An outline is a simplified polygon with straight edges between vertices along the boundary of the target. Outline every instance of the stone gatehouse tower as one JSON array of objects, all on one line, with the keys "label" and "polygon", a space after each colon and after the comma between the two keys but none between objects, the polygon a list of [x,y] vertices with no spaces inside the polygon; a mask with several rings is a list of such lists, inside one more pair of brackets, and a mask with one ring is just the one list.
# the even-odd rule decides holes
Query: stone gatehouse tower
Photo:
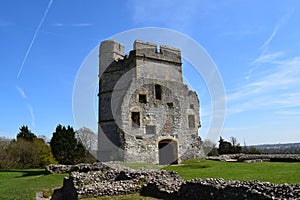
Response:
[{"label": "stone gatehouse tower", "polygon": [[99,90],[98,153],[98,161],[109,161],[118,160],[130,162],[148,162],[158,164],[167,164],[176,163],[191,158],[200,157],[200,146],[201,142],[197,132],[200,126],[199,105],[199,101],[195,92],[188,89],[187,85],[183,84],[181,53],[179,49],[163,45],[158,46],[152,43],[136,40],[133,45],[133,50],[127,55],[124,54],[124,46],[113,40],[108,40],[101,43],[99,51]]}]

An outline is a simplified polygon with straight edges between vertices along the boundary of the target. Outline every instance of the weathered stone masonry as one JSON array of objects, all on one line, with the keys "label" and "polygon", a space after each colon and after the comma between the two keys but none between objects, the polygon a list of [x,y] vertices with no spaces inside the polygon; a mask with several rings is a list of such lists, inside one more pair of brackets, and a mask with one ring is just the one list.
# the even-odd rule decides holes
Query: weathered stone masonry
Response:
[{"label": "weathered stone masonry", "polygon": [[157,164],[167,164],[180,162],[182,160],[200,156],[200,140],[198,134],[198,129],[200,126],[199,105],[199,101],[195,92],[188,89],[187,85],[183,84],[182,71],[181,53],[179,49],[162,45],[158,47],[156,44],[135,40],[133,50],[127,55],[124,54],[124,46],[112,40],[102,41],[100,46],[99,67],[99,136],[98,159],[101,161],[108,161],[117,160],[135,162],[149,162]]},{"label": "weathered stone masonry", "polygon": [[277,199],[300,199],[300,184],[273,184],[268,182],[250,181],[244,181],[226,180],[219,178],[194,179],[185,181],[175,172],[160,170],[135,170],[124,167],[117,163],[96,163],[92,164],[81,164],[72,166],[54,165],[49,165],[46,170],[50,173],[65,173],[69,171],[70,175],[64,179],[63,187],[55,190],[52,196],[51,200],[73,200],[83,198],[89,198],[103,196],[110,196],[127,194],[140,192],[141,195],[155,197],[161,199],[179,200],[186,199],[193,199],[197,200],[202,199],[206,200],[209,199],[213,200],[218,199],[234,199],[238,200],[243,199],[247,200],[252,199],[266,200]]}]

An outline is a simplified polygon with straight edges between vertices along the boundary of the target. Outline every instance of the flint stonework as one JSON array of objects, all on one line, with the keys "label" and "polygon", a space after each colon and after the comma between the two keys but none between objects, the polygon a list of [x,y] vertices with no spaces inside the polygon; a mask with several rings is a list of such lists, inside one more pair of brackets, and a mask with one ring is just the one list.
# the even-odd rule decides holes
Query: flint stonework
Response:
[{"label": "flint stonework", "polygon": [[198,134],[198,128],[200,127],[199,102],[196,92],[192,91],[183,82],[181,52],[179,49],[137,40],[133,43],[133,48],[128,55],[124,55],[124,46],[113,40],[108,40],[101,43],[99,51],[99,100],[98,161],[105,161],[147,162],[157,164],[175,164],[187,159],[200,157],[200,151],[201,141]]}]

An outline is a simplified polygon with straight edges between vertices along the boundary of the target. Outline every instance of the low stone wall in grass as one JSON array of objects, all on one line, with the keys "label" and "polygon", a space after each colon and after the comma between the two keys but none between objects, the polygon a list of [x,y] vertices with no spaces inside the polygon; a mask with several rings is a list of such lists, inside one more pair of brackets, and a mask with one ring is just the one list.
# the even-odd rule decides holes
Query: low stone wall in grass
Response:
[{"label": "low stone wall in grass", "polygon": [[274,184],[266,182],[252,181],[225,181],[224,179],[208,178],[205,179],[195,179],[181,183],[180,188],[172,192],[164,189],[164,184],[160,183],[162,182],[151,183],[142,188],[141,194],[147,196],[153,196],[158,198],[169,199],[187,199],[204,200],[229,199],[233,200],[248,199],[300,199],[300,185],[298,184],[291,185],[287,184]]},{"label": "low stone wall in grass", "polygon": [[68,165],[52,164],[48,165],[45,169],[47,174],[57,174],[70,173],[74,171],[81,172],[100,171],[104,171],[109,169],[110,168],[106,165],[101,164],[103,163],[96,163],[90,164],[80,163],[82,164],[72,165]]},{"label": "low stone wall in grass", "polygon": [[160,170],[134,170],[118,165],[109,165],[102,163],[96,163],[92,165],[88,165],[81,164],[80,167],[74,166],[68,177],[64,178],[64,183],[62,188],[55,190],[52,199],[57,200],[63,199],[68,200],[72,200],[82,198],[104,196],[113,196],[140,192],[141,195],[173,200],[178,199],[300,199],[300,184],[288,185],[290,184],[274,184],[266,182],[252,181],[226,181],[222,179],[215,179],[211,178],[201,179],[194,179],[189,181],[185,181],[175,172]]},{"label": "low stone wall in grass", "polygon": [[[160,180],[164,180],[166,186],[172,191],[180,186],[183,181],[177,173],[169,171],[161,170],[135,170],[124,167],[120,165],[116,166],[114,163],[114,168],[102,163],[97,163],[98,172],[94,170],[82,172],[81,168],[76,167],[73,169],[79,169],[71,171],[69,177],[64,178],[64,183],[62,188],[56,190],[51,198],[55,200],[62,199],[71,200],[81,198],[95,197],[102,196],[110,196],[121,195],[139,192],[142,188],[149,183],[157,182]],[[95,167],[91,167],[88,165],[83,169],[95,169]]]}]

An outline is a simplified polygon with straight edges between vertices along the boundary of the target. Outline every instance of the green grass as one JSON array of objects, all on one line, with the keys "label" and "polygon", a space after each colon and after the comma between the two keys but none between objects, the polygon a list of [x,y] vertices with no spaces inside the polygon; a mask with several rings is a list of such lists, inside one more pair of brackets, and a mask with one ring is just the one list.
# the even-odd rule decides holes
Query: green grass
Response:
[{"label": "green grass", "polygon": [[[163,168],[164,169],[178,172],[185,180],[196,178],[223,178],[227,180],[256,180],[275,183],[290,183],[288,184],[296,183],[300,183],[300,178],[299,174],[300,170],[300,163],[269,162],[259,163],[252,163],[224,162],[204,160],[198,160],[196,159],[183,162],[183,163],[177,166],[168,166]],[[4,199],[8,200],[12,199],[16,200],[21,199],[35,199],[36,192],[44,192],[51,194],[53,188],[62,186],[64,177],[69,176],[66,174],[59,174],[45,175],[43,169],[32,169],[28,170],[0,170],[0,199]],[[100,197],[95,199],[100,200],[127,200],[131,199],[140,200],[154,200],[155,198],[141,196],[138,194],[129,194],[131,195],[126,195],[114,197]],[[144,168],[161,168],[160,166],[144,163],[124,163],[125,166],[137,169]]]},{"label": "green grass", "polygon": [[63,177],[67,177],[67,174],[63,174],[45,175],[45,169],[30,169],[28,170],[0,170],[0,199],[13,200],[19,200],[17,199],[24,200],[35,199],[36,192],[44,192],[50,194],[52,193],[51,190],[56,187],[61,187],[63,183]]},{"label": "green grass", "polygon": [[130,168],[139,170],[140,169],[160,169],[164,166],[158,165],[157,165],[149,163],[144,162],[136,163],[125,162],[123,163],[122,164],[122,165]]},{"label": "green grass", "polygon": [[[228,162],[213,161],[201,159],[194,159],[192,160],[188,160],[177,166],[169,166],[162,168],[164,169],[178,172],[185,180],[189,180],[195,178],[223,178],[227,180],[238,180],[242,181],[247,180],[256,180],[281,184],[282,183],[300,183],[300,179],[299,175],[300,169],[300,163],[269,162],[257,163],[250,163]],[[130,199],[139,200],[153,200],[157,198],[144,197],[137,194],[133,194],[131,195],[126,195],[111,197],[101,197],[89,199],[87,200],[132,200]],[[147,166],[147,168],[156,168],[151,164],[141,163],[123,163],[125,166],[137,169]],[[159,168],[162,166],[157,166],[155,167]]]},{"label": "green grass", "polygon": [[257,180],[265,182],[270,182],[279,184],[286,183],[292,184],[293,183],[300,183],[300,178],[299,174],[300,170],[300,163],[273,162],[251,163],[229,162],[212,161],[203,159],[199,160],[195,159],[196,160],[189,160],[177,166],[167,166],[162,169],[170,170],[178,172],[181,177],[186,180],[197,178],[223,178],[227,180]]}]

